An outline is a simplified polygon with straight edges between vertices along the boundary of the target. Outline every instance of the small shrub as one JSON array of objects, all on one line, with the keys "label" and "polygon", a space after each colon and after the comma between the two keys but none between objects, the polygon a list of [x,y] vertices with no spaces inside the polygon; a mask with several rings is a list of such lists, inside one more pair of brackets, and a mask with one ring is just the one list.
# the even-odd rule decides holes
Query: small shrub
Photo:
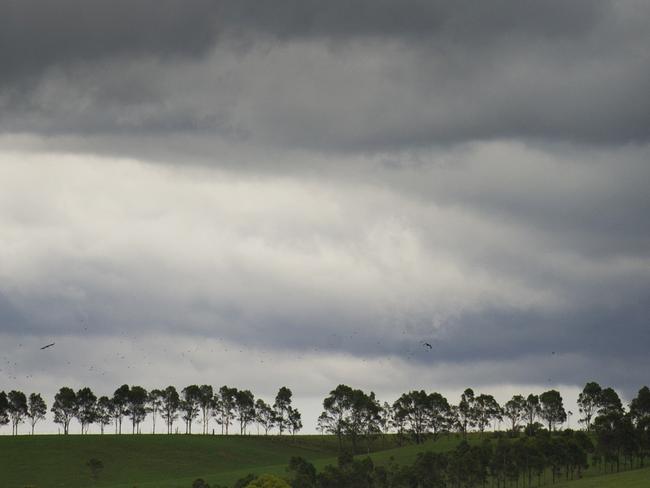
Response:
[{"label": "small shrub", "polygon": [[210,488],[210,486],[206,481],[201,478],[197,478],[199,479],[194,480],[192,484],[192,488]]},{"label": "small shrub", "polygon": [[266,474],[257,478],[245,487],[248,488],[291,488],[291,486],[284,480],[275,476]]},{"label": "small shrub", "polygon": [[86,466],[90,469],[91,475],[92,478],[96,481],[99,477],[100,474],[104,467],[103,463],[102,461],[95,458],[91,458],[86,464]]},{"label": "small shrub", "polygon": [[254,474],[249,474],[243,478],[239,479],[233,486],[233,488],[244,488],[248,486],[251,482],[257,478]]}]

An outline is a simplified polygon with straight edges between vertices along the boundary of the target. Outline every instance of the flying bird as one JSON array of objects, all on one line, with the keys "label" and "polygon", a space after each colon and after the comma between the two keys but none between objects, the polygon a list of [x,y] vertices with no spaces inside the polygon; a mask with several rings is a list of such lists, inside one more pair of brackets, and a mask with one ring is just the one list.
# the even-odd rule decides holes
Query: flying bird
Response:
[{"label": "flying bird", "polygon": [[428,348],[430,350],[432,349],[432,345],[430,343],[426,342],[422,342],[422,346]]},{"label": "flying bird", "polygon": [[51,343],[49,344],[48,344],[40,348],[42,350],[49,348],[55,345],[55,343]]}]

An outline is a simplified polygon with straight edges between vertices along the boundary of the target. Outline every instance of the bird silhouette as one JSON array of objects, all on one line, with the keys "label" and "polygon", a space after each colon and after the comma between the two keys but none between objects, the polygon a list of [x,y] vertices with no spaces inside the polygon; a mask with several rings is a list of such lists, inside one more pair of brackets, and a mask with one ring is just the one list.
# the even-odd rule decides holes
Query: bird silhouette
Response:
[{"label": "bird silhouette", "polygon": [[55,343],[51,343],[49,344],[48,344],[40,348],[42,350],[49,348],[55,345]]}]

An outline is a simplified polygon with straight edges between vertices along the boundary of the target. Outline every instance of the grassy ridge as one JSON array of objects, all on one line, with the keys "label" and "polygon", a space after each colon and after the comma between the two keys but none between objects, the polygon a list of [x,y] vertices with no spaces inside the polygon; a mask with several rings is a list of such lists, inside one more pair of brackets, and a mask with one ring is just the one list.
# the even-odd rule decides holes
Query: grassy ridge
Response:
[{"label": "grassy ridge", "polygon": [[[136,436],[90,435],[86,436],[42,436],[0,437],[0,486],[8,488],[21,488],[27,485],[34,485],[40,488],[57,487],[81,488],[90,486],[109,487],[123,485],[131,487],[153,482],[153,486],[168,486],[161,481],[182,478],[192,478],[235,471],[246,473],[260,467],[280,465],[284,467],[291,456],[300,455],[312,461],[336,456],[336,444],[329,439],[324,439],[319,436],[299,436],[295,438],[220,436],[182,436],[148,435]],[[102,460],[105,466],[98,482],[94,486],[85,463],[92,457]]]},{"label": "grassy ridge", "polygon": [[560,483],[553,485],[554,488],[650,488],[650,468],[645,468],[621,473],[595,476],[590,477],[579,480]]},{"label": "grassy ridge", "polygon": [[[230,486],[248,473],[285,475],[288,461],[292,456],[303,456],[319,469],[337,462],[337,441],[333,436],[243,436],[186,436],[144,435],[138,436],[91,435],[87,436],[24,436],[18,437],[0,436],[0,486],[4,488],[20,488],[31,485],[41,488],[91,488],[188,488],[196,477],[202,477],[210,483]],[[461,440],[455,435],[428,441],[421,445],[408,444],[402,447],[396,447],[394,435],[372,443],[370,456],[377,465],[384,465],[392,461],[402,465],[411,464],[422,451],[444,452],[454,449]],[[650,488],[650,469],[639,470],[612,475],[603,475],[590,469],[583,480],[552,485],[559,488]],[[92,457],[102,460],[105,466],[98,482],[93,482],[85,463]],[[482,441],[478,435],[470,435],[469,443],[477,443]]]},{"label": "grassy ridge", "polygon": [[[314,464],[319,470],[329,464],[336,464],[338,451],[337,439],[332,436],[287,436],[280,438],[276,436],[169,436],[92,435],[88,436],[26,436],[16,437],[0,436],[0,472],[3,476],[0,487],[19,488],[29,484],[42,488],[55,487],[81,488],[91,486],[92,481],[85,463],[93,457],[103,461],[105,468],[95,486],[105,488],[187,488],[195,478],[202,477],[212,484],[231,485],[248,473],[285,475],[288,461],[292,456],[302,456]],[[383,465],[393,461],[399,464],[412,464],[418,453],[427,450],[441,452],[453,449],[461,440],[456,436],[444,436],[435,441],[430,440],[421,445],[408,444],[398,448],[395,436],[386,436],[371,444],[370,456],[376,464]],[[478,435],[470,435],[470,442],[480,442]],[[362,451],[366,445],[360,445]]]}]

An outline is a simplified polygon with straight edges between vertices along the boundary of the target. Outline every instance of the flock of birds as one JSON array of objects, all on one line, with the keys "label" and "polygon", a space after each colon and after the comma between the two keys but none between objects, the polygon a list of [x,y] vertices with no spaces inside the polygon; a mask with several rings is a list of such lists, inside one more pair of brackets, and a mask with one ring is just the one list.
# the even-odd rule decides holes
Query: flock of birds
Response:
[{"label": "flock of birds", "polygon": [[[199,345],[194,348],[180,351],[180,358],[184,360],[196,360],[195,354],[199,351]],[[138,361],[140,364],[153,365],[148,356],[140,354]],[[420,346],[428,351],[432,351],[434,347],[432,343],[427,341],[420,341]],[[115,358],[121,361],[127,360],[127,355],[121,347],[122,352],[117,352]],[[330,335],[341,343],[347,339],[345,335],[334,333]],[[95,365],[91,364],[88,367],[88,371],[98,373],[104,376],[106,371],[101,372]],[[40,347],[41,351],[47,350],[56,346],[57,342],[51,342]],[[257,352],[257,358],[260,364],[265,364],[265,357],[264,353]],[[360,339],[359,332],[355,330],[350,334],[349,339],[354,340]],[[7,365],[14,369],[18,368],[18,363],[7,360]],[[316,346],[309,348],[315,352],[330,349],[327,347],[322,348]],[[410,348],[406,355],[411,357],[418,352]],[[238,350],[224,346],[223,351],[226,352]],[[80,320],[84,331],[88,330],[84,320]],[[165,355],[170,353],[167,348],[162,348]],[[303,359],[305,355],[299,354],[295,359]],[[17,375],[7,375],[12,379],[17,379]],[[126,369],[132,369],[132,365],[127,365]],[[120,345],[124,345],[124,340],[120,340]],[[216,352],[214,348],[210,348],[210,352]],[[244,349],[239,349],[239,353],[244,353]],[[67,360],[67,365],[72,365],[71,361]],[[218,338],[219,342],[222,342],[223,338]],[[377,341],[377,345],[381,345],[381,341]],[[143,348],[138,352],[144,353]],[[32,375],[27,375],[26,378],[32,377]],[[18,346],[23,348],[23,343]],[[403,334],[406,335],[406,330]],[[334,347],[334,344],[329,345]]]},{"label": "flock of birds", "polygon": [[[197,360],[196,354],[199,349],[198,344],[195,348],[191,348],[180,352],[180,358],[184,360],[188,360],[193,362]],[[153,364],[143,348],[138,348],[139,355],[138,359],[139,365],[145,364],[149,366]],[[436,341],[423,340],[419,342],[420,350],[424,349],[427,352],[433,352]],[[88,372],[98,373],[105,377],[106,372],[91,363],[88,367]],[[121,347],[122,352],[116,352],[114,357],[122,361],[127,360],[127,355]],[[332,333],[331,337],[339,340],[338,343],[341,343],[347,339],[344,335]],[[418,354],[417,349],[410,348],[406,353],[407,357],[412,358]],[[261,365],[265,363],[264,353],[257,351],[257,359]],[[57,342],[51,342],[40,347],[40,350],[46,350],[54,347]],[[348,338],[351,340],[357,340],[361,339],[357,331],[353,331]],[[18,367],[18,363],[7,360],[7,364],[13,369]],[[320,347],[316,346],[309,348],[315,352],[320,352]],[[299,360],[305,358],[300,353],[294,357]],[[126,369],[135,369],[135,365],[127,364]],[[81,320],[84,332],[88,330],[86,324]],[[166,348],[162,348],[165,355],[169,355],[170,351]],[[224,345],[223,351],[228,353],[231,349]],[[17,379],[17,375],[7,375],[13,379]],[[244,349],[239,349],[239,353],[244,353]],[[210,352],[214,353],[215,349],[211,347]],[[551,355],[555,356],[556,352],[552,350]],[[407,334],[407,330],[403,330],[403,335]],[[124,340],[120,340],[120,344],[124,345]],[[71,361],[68,360],[66,364],[71,365]],[[381,345],[381,341],[377,341],[377,345]],[[26,378],[32,377],[32,375],[27,375]],[[334,342],[329,346],[334,347]],[[330,348],[324,347],[323,351]],[[219,342],[224,341],[220,337]],[[19,347],[24,346],[19,343]],[[546,380],[550,383],[551,379]],[[363,361],[368,362],[365,358]]]}]

